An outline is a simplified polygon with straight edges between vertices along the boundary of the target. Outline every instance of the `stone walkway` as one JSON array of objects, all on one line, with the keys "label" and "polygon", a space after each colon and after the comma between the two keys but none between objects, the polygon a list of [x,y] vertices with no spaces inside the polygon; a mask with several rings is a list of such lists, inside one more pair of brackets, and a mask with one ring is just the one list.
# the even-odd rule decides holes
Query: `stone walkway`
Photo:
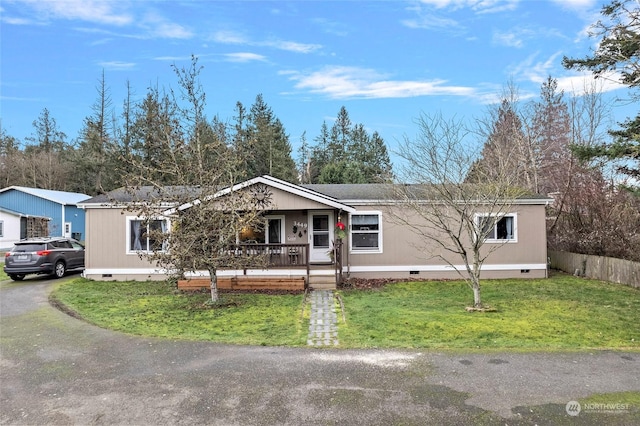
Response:
[{"label": "stone walkway", "polygon": [[309,333],[307,343],[310,346],[333,346],[338,345],[337,320],[333,291],[329,290],[313,290],[310,295],[311,305],[311,311]]}]

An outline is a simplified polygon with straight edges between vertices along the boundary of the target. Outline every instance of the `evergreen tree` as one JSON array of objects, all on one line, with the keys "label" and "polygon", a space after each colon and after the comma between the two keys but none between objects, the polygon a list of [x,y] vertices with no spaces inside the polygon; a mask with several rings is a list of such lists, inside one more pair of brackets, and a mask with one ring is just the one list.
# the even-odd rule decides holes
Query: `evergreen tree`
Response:
[{"label": "evergreen tree", "polygon": [[0,186],[5,187],[14,185],[25,186],[25,182],[23,179],[23,175],[25,168],[23,167],[24,159],[23,153],[20,149],[19,141],[14,137],[7,134],[5,129],[0,124]]},{"label": "evergreen tree", "polygon": [[[592,25],[590,36],[599,38],[598,46],[591,56],[580,59],[564,57],[563,64],[566,68],[592,71],[596,77],[610,78],[611,72],[619,72],[620,82],[633,90],[637,89],[640,85],[640,6],[635,0],[615,0],[603,7],[601,12],[602,18]],[[572,148],[581,160],[592,160],[598,158],[616,162],[621,173],[635,179],[636,183],[630,183],[628,187],[640,195],[640,188],[637,183],[640,178],[640,112],[634,118],[630,118],[619,124],[620,128],[609,133],[614,137],[614,142],[595,145],[577,145]],[[639,96],[636,92],[631,94],[635,101]]]},{"label": "evergreen tree", "polygon": [[92,195],[109,191],[119,185],[118,181],[108,172],[117,166],[117,159],[110,154],[114,151],[114,141],[110,134],[112,129],[111,122],[113,115],[109,90],[106,84],[104,70],[97,86],[98,98],[92,107],[93,115],[85,118],[83,127],[79,138],[80,142],[75,157],[76,170],[74,183],[75,191]]},{"label": "evergreen tree", "polygon": [[352,124],[345,106],[342,106],[331,129],[329,143],[327,147],[328,163],[337,163],[346,159],[347,154],[347,150],[352,141]]},{"label": "evergreen tree", "polygon": [[129,153],[126,163],[131,173],[136,174],[142,174],[141,170],[148,170],[146,176],[149,181],[159,185],[169,185],[175,181],[175,171],[161,167],[167,156],[171,156],[176,164],[183,164],[186,168],[188,163],[186,156],[186,143],[182,134],[178,114],[178,110],[175,104],[167,94],[161,95],[157,88],[150,88],[145,96],[136,109],[134,114],[135,118],[134,124],[131,130],[131,140]]},{"label": "evergreen tree", "polygon": [[32,143],[25,147],[24,156],[24,165],[28,167],[30,186],[47,189],[58,190],[66,190],[67,180],[72,166],[67,160],[68,156],[64,155],[69,148],[65,141],[66,135],[58,129],[57,121],[50,114],[49,110],[44,108],[37,120],[33,120],[34,134],[25,139]]},{"label": "evergreen tree", "polygon": [[328,150],[330,137],[329,129],[327,123],[323,122],[320,130],[320,134],[314,139],[316,145],[311,148],[311,154],[309,170],[310,183],[318,183],[320,175],[325,166],[329,164]]},{"label": "evergreen tree", "polygon": [[537,166],[532,175],[536,176],[535,183],[529,187],[536,193],[546,194],[560,191],[564,187],[563,183],[567,181],[566,173],[570,171],[571,153],[569,149],[571,133],[571,121],[567,105],[563,98],[564,92],[558,91],[557,81],[549,76],[541,88],[541,101],[534,103],[534,113],[532,128],[536,157],[534,162]]},{"label": "evergreen tree", "polygon": [[291,155],[291,146],[283,125],[270,108],[264,101],[263,96],[259,94],[250,110],[248,135],[253,145],[251,161],[248,162],[248,173],[249,177],[259,176],[267,174],[286,181],[293,182],[298,182],[295,163]]},{"label": "evergreen tree", "polygon": [[310,178],[313,183],[368,183],[387,182],[392,179],[391,163],[387,149],[384,141],[376,131],[371,137],[366,130],[363,124],[352,124],[347,111],[343,105],[340,110],[333,126],[329,130],[325,122],[323,123],[320,134],[315,140],[317,144],[312,150],[310,169]]},{"label": "evergreen tree", "polygon": [[298,152],[298,162],[297,167],[299,180],[301,184],[306,184],[311,183],[311,155],[310,148],[306,139],[306,132],[303,132],[300,138],[301,143]]},{"label": "evergreen tree", "polygon": [[501,103],[493,117],[493,123],[489,123],[490,127],[479,159],[475,161],[467,177],[467,181],[477,183],[487,179],[491,180],[500,178],[507,174],[511,176],[510,182],[515,183],[522,187],[527,187],[527,169],[530,162],[527,150],[523,149],[525,138],[522,121],[517,111],[512,98],[503,98]]}]

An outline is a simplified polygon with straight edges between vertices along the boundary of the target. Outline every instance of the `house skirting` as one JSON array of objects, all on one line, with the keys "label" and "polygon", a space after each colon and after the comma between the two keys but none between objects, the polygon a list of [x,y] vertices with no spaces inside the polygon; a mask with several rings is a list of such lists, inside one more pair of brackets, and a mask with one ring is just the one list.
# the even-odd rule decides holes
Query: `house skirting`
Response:
[{"label": "house skirting", "polygon": [[[343,273],[346,278],[392,278],[402,279],[413,278],[417,280],[434,279],[461,279],[460,273],[465,274],[466,268],[462,265],[415,265],[395,266],[376,265],[372,266],[351,266],[345,267]],[[90,279],[99,281],[154,280],[161,280],[166,279],[166,271],[155,268],[131,268],[127,269],[107,268],[89,268],[84,271],[83,276]],[[547,278],[547,264],[502,264],[482,265],[482,279],[529,278]],[[247,277],[264,278],[295,278],[306,277],[306,270],[300,269],[283,269],[255,270],[250,269],[246,270],[224,270],[217,273],[219,278]],[[312,276],[334,276],[334,269],[311,269],[308,273]],[[209,274],[205,271],[185,274],[185,278],[208,278]]]}]

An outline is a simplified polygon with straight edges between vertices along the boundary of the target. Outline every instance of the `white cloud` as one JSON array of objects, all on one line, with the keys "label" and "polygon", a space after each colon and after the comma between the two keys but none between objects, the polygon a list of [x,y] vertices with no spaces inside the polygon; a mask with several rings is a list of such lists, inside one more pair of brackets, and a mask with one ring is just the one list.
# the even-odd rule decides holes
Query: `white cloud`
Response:
[{"label": "white cloud", "polygon": [[621,89],[627,89],[627,87],[619,82],[621,77],[620,73],[606,73],[597,78],[592,74],[588,72],[557,78],[558,88],[566,93],[574,94],[580,96],[590,92],[596,87],[596,92],[605,93]]},{"label": "white cloud", "polygon": [[362,98],[401,98],[437,95],[472,96],[476,93],[473,88],[460,86],[448,86],[446,80],[416,81],[397,81],[391,80],[373,70],[354,67],[338,66],[334,67],[326,67],[321,70],[306,74],[289,71],[281,73],[289,76],[290,80],[295,81],[295,88],[325,95],[333,99]]},{"label": "white cloud", "polygon": [[259,42],[255,43],[256,45],[261,46],[265,46],[272,47],[277,49],[299,53],[310,53],[314,51],[319,50],[322,46],[318,44],[307,44],[288,41],[278,40],[273,41]]},{"label": "white cloud", "polygon": [[114,71],[120,71],[133,69],[137,65],[132,62],[110,61],[104,61],[98,63],[101,67],[107,70]]},{"label": "white cloud", "polygon": [[[29,6],[35,13],[35,22],[46,22],[56,19],[63,19],[73,21],[80,21],[108,26],[139,28],[145,31],[145,35],[122,34],[122,30],[112,34],[126,37],[145,38],[159,38],[182,39],[191,38],[194,34],[182,25],[172,22],[154,11],[148,8],[143,12],[132,10],[148,6],[143,2],[132,2],[125,0],[114,1],[106,0],[15,0],[20,4]],[[23,18],[10,18],[16,23],[30,23],[30,21]]]},{"label": "white cloud", "polygon": [[496,44],[512,47],[519,48],[523,47],[523,41],[519,34],[517,34],[514,32],[495,32],[493,35],[493,42]]},{"label": "white cloud", "polygon": [[264,41],[257,41],[251,40],[238,32],[224,30],[226,31],[219,31],[213,34],[210,39],[212,41],[225,44],[241,44],[251,46],[260,46],[273,48],[298,53],[310,53],[321,48],[323,46],[316,44],[307,44],[290,41],[275,39]]},{"label": "white cloud", "polygon": [[568,74],[564,68],[558,69],[560,53],[559,52],[542,61],[536,61],[536,54],[533,54],[525,60],[511,69],[510,73],[515,76],[521,81],[533,83],[539,87],[544,83],[549,76],[557,80],[559,89],[571,94],[582,95],[586,91],[590,90],[595,84],[599,91],[604,93],[622,89],[627,87],[619,83],[620,77],[619,73],[607,73],[596,79],[590,72],[572,72]]},{"label": "white cloud", "polygon": [[552,71],[558,66],[560,53],[558,52],[541,62],[536,60],[537,53],[534,53],[520,63],[515,65],[509,69],[509,74],[516,76],[517,79],[532,82],[537,84],[541,84],[546,80],[548,76],[554,74]]},{"label": "white cloud", "polygon": [[149,11],[145,16],[140,25],[141,27],[145,28],[152,37],[160,38],[181,39],[187,39],[193,36],[192,32],[181,25],[169,21],[158,14]]},{"label": "white cloud", "polygon": [[590,8],[595,6],[601,3],[596,0],[553,0],[551,1],[562,7],[567,8],[582,10]]},{"label": "white cloud", "polygon": [[[162,61],[167,61],[176,62],[187,61],[191,60],[191,56],[160,56],[158,57],[154,57],[153,60]],[[197,55],[196,55],[196,56],[200,57]]]},{"label": "white cloud", "polygon": [[479,13],[494,13],[509,10],[514,10],[517,6],[520,0],[420,0],[420,3],[440,9],[447,8],[454,10],[464,8],[469,8]]},{"label": "white cloud", "polygon": [[239,33],[234,31],[223,30],[215,32],[210,38],[210,40],[218,43],[229,44],[247,44],[249,43],[245,36]]},{"label": "white cloud", "polygon": [[39,18],[50,19],[59,19],[78,20],[120,26],[131,24],[134,20],[133,16],[124,10],[114,10],[114,6],[120,6],[120,9],[127,9],[128,2],[124,1],[112,2],[114,1],[92,0],[59,0],[53,1],[31,0],[20,0],[20,2],[29,5],[38,12]]},{"label": "white cloud", "polygon": [[4,13],[0,9],[0,22],[11,25],[31,25],[36,24],[38,23],[30,19],[16,17],[6,16],[6,13]]},{"label": "white cloud", "polygon": [[223,55],[227,60],[229,62],[234,62],[243,63],[255,61],[265,61],[266,59],[264,56],[252,53],[246,52],[238,52],[236,53],[232,53]]},{"label": "white cloud", "polygon": [[426,14],[413,19],[408,19],[401,21],[401,24],[409,28],[414,29],[449,29],[447,30],[457,29],[461,28],[460,24],[456,21],[452,19],[439,17],[433,14]]}]

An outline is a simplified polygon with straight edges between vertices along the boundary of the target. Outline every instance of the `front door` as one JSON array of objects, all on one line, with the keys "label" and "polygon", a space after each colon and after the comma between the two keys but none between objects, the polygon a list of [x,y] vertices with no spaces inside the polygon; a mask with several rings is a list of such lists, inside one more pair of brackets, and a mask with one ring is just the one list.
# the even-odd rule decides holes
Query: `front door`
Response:
[{"label": "front door", "polygon": [[331,252],[334,236],[334,216],[332,211],[323,211],[310,213],[309,223],[310,233],[310,262],[315,263],[320,263],[331,262],[330,250]]}]

